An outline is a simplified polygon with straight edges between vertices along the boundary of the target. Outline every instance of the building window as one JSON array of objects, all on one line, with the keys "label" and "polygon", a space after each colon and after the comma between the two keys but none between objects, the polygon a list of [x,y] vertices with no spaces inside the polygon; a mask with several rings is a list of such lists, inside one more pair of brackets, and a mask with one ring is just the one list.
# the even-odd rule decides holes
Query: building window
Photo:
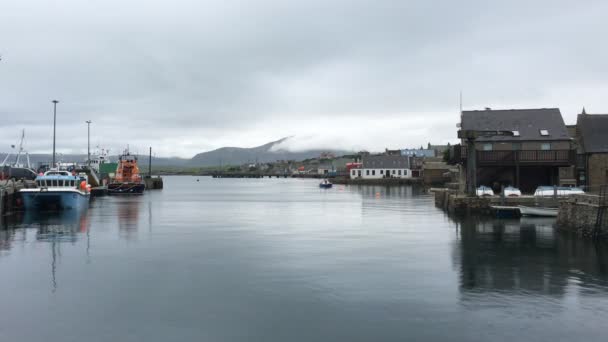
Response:
[{"label": "building window", "polygon": [[493,150],[493,146],[492,143],[485,143],[483,146],[483,151],[491,151]]},{"label": "building window", "polygon": [[375,175],[375,170],[372,170],[372,175]]},{"label": "building window", "polygon": [[355,176],[355,170],[352,170],[351,173],[352,176]]},{"label": "building window", "polygon": [[361,177],[361,170],[356,171],[358,172],[358,177]]},{"label": "building window", "polygon": [[392,170],[392,174],[396,174],[396,170]]},{"label": "building window", "polygon": [[370,174],[370,170],[366,170],[366,175],[369,176]]},{"label": "building window", "polygon": [[520,136],[520,132],[518,130],[514,130],[513,132],[513,136],[515,137],[519,137]]},{"label": "building window", "polygon": [[516,142],[512,144],[512,149],[515,150],[521,150],[522,146],[522,144],[518,142]]},{"label": "building window", "polygon": [[398,175],[401,176],[402,172],[402,170],[398,170]]},{"label": "building window", "polygon": [[542,129],[539,131],[541,136],[547,136],[549,135],[549,131],[544,129]]},{"label": "building window", "polygon": [[551,150],[551,144],[549,143],[542,143],[541,146],[541,150]]},{"label": "building window", "polygon": [[380,174],[384,174],[384,170],[380,170]]}]

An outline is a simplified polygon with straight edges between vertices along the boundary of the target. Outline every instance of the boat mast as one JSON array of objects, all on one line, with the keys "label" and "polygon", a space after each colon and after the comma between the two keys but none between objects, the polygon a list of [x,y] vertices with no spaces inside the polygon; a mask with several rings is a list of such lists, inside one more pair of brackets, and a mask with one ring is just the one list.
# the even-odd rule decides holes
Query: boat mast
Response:
[{"label": "boat mast", "polygon": [[23,151],[24,132],[24,130],[23,128],[19,145],[19,149],[17,154],[15,166],[19,167],[20,156]]}]

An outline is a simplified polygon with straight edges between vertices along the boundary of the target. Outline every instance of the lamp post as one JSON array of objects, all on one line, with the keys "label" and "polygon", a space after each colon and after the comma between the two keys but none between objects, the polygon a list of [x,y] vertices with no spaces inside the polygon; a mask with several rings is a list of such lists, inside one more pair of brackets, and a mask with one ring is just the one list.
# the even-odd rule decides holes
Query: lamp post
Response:
[{"label": "lamp post", "polygon": [[54,112],[53,131],[53,148],[52,163],[51,168],[53,168],[55,167],[56,157],[56,111],[57,103],[60,101],[54,100],[53,99],[54,108]]},{"label": "lamp post", "polygon": [[92,122],[91,120],[87,120],[86,122],[88,127],[87,128],[88,133],[87,136],[88,136],[87,143],[87,152],[88,156],[87,163],[89,167],[91,162],[90,147],[90,125]]}]

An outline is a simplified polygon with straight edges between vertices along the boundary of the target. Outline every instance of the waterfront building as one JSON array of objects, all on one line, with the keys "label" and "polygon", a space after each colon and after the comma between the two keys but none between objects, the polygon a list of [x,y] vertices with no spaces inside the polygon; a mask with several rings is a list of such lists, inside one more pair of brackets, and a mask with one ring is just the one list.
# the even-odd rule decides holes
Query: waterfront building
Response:
[{"label": "waterfront building", "polygon": [[578,184],[585,187],[587,191],[595,192],[599,191],[600,186],[608,184],[608,114],[587,114],[583,108],[582,113],[577,116],[577,122],[573,133],[578,148],[577,163],[576,167]]},{"label": "waterfront building", "polygon": [[[493,187],[495,191],[500,191],[500,187],[511,185],[519,188],[524,192],[531,193],[540,185],[567,185],[571,175],[559,176],[567,172],[560,172],[560,167],[564,170],[571,169],[576,160],[576,151],[561,114],[559,108],[525,109],[495,110],[487,108],[483,110],[462,111],[459,127],[464,131],[510,131],[512,135],[480,136],[473,141],[476,152],[476,187],[483,185]],[[467,142],[464,138],[460,144],[453,147],[450,154],[450,161],[461,165],[462,169],[461,176],[466,175],[467,155],[466,146]],[[461,185],[466,182],[461,178]]]},{"label": "waterfront building", "polygon": [[413,157],[425,158],[430,157],[436,157],[436,150],[432,149],[404,149],[400,150],[400,155],[404,156]]},{"label": "waterfront building", "polygon": [[356,178],[371,179],[394,178],[412,178],[412,173],[410,167],[410,157],[387,155],[369,155],[362,158],[362,163],[360,168],[352,168],[350,171],[350,178],[352,179]]}]

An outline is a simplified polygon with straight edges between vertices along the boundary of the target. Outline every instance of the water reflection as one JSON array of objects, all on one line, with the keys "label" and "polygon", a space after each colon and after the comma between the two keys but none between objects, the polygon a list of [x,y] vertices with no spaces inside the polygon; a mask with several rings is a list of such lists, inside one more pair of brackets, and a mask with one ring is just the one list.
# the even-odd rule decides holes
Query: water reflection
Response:
[{"label": "water reflection", "polygon": [[459,233],[453,249],[455,265],[459,268],[460,288],[464,300],[473,299],[476,293],[538,294],[561,297],[566,293],[572,283],[576,283],[580,291],[605,292],[608,284],[608,257],[605,244],[588,241],[556,232],[553,227],[554,219],[537,219],[523,218],[519,220],[488,220],[468,219],[457,222]]},{"label": "water reflection", "polygon": [[127,240],[131,240],[136,238],[139,225],[139,212],[141,209],[142,201],[142,197],[129,196],[129,197],[116,197],[117,214],[119,233],[121,237]]},{"label": "water reflection", "polygon": [[[61,255],[61,244],[68,243],[73,245],[77,242],[79,234],[89,231],[89,223],[87,217],[86,207],[85,210],[70,210],[46,212],[37,212],[33,211],[22,213],[13,217],[12,226],[16,228],[22,228],[19,230],[23,235],[23,242],[27,240],[27,232],[25,228],[36,228],[35,239],[36,241],[49,244],[50,248],[50,256],[51,288],[54,293],[57,289],[58,285],[57,274],[57,266]],[[16,232],[13,228],[4,232]]]}]

